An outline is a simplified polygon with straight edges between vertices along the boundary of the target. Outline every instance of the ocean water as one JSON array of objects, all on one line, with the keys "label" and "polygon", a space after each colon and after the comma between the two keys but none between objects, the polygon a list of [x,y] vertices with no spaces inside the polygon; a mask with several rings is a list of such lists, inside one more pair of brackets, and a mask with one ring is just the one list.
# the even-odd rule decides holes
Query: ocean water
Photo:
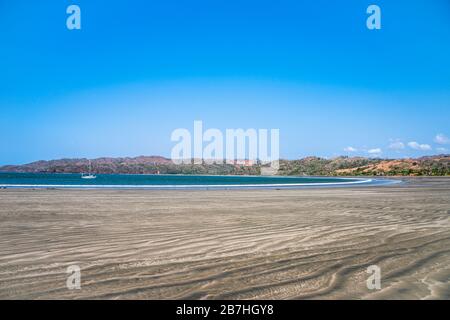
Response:
[{"label": "ocean water", "polygon": [[138,175],[116,174],[98,174],[96,179],[82,179],[80,174],[25,173],[0,173],[0,187],[29,187],[62,187],[93,188],[159,188],[163,189],[170,188],[203,188],[254,187],[281,187],[335,185],[344,185],[360,183],[368,183],[372,181],[371,179],[356,179],[325,177],[278,177],[256,176],[217,176],[195,175]]}]

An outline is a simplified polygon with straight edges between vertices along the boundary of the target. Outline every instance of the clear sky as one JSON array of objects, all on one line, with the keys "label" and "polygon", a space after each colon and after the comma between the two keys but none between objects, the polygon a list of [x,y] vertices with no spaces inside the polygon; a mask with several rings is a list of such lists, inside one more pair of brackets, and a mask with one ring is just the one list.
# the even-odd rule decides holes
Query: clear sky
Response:
[{"label": "clear sky", "polygon": [[[343,0],[339,1],[319,0],[257,0],[165,0],[139,1],[67,0],[44,1],[0,0],[0,164],[20,164],[45,158],[156,155],[169,156],[174,143],[170,141],[171,132],[178,127],[192,129],[194,120],[202,120],[205,128],[280,128],[281,157],[292,159],[309,155],[325,156],[354,155],[393,157],[417,156],[449,152],[450,120],[450,2],[446,0]],[[66,26],[66,7],[75,3],[81,7],[81,30],[68,30]],[[381,7],[382,30],[368,30],[366,9],[371,3]]]}]

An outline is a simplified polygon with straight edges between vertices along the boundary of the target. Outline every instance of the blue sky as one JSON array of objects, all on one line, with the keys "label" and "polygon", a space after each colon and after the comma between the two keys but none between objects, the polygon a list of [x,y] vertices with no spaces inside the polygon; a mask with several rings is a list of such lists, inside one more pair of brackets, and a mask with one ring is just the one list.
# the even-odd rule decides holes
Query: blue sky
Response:
[{"label": "blue sky", "polygon": [[[174,143],[170,141],[170,133],[177,128],[192,128],[194,120],[202,120],[205,128],[280,128],[281,157],[292,159],[309,155],[329,157],[340,155],[356,155],[390,157],[408,157],[449,152],[450,117],[450,3],[446,0],[387,1],[371,0],[266,1],[226,0],[105,1],[71,0],[39,1],[3,0],[0,5],[0,164],[24,163],[45,158],[156,155],[169,156]],[[366,8],[371,4],[379,5],[382,12],[382,30],[366,29]],[[81,7],[82,30],[66,29],[66,7],[75,3]]]}]

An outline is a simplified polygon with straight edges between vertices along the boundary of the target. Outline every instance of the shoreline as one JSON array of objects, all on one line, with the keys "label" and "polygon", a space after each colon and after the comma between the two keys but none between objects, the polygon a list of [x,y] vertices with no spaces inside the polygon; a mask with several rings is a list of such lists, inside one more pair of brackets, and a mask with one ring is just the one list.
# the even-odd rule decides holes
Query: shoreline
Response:
[{"label": "shoreline", "polygon": [[[342,177],[336,179],[345,180],[357,180],[355,181],[331,182],[288,183],[272,184],[234,184],[186,185],[127,185],[64,185],[60,184],[56,185],[48,184],[0,184],[0,189],[68,189],[97,190],[106,189],[129,190],[242,190],[265,189],[269,190],[274,189],[296,189],[319,188],[325,188],[329,187],[333,188],[340,187],[365,186],[377,186],[402,183],[403,180],[363,178],[358,178]],[[320,179],[320,177],[304,177],[309,178]],[[325,179],[328,177],[322,177]]]}]

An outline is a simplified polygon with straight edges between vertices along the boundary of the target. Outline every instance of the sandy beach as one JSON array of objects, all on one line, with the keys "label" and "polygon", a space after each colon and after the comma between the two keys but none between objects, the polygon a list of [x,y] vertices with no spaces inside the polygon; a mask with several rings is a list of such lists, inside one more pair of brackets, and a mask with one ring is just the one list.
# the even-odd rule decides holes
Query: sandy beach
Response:
[{"label": "sandy beach", "polygon": [[[5,189],[0,191],[0,299],[307,299],[450,299],[450,178],[406,178],[405,183],[390,186],[289,190],[177,191],[125,190],[45,190]],[[70,264],[81,267],[81,290],[70,290],[66,288],[67,268]],[[365,271],[369,265],[378,265],[381,271],[381,290],[369,290],[365,284],[369,274]]]}]

